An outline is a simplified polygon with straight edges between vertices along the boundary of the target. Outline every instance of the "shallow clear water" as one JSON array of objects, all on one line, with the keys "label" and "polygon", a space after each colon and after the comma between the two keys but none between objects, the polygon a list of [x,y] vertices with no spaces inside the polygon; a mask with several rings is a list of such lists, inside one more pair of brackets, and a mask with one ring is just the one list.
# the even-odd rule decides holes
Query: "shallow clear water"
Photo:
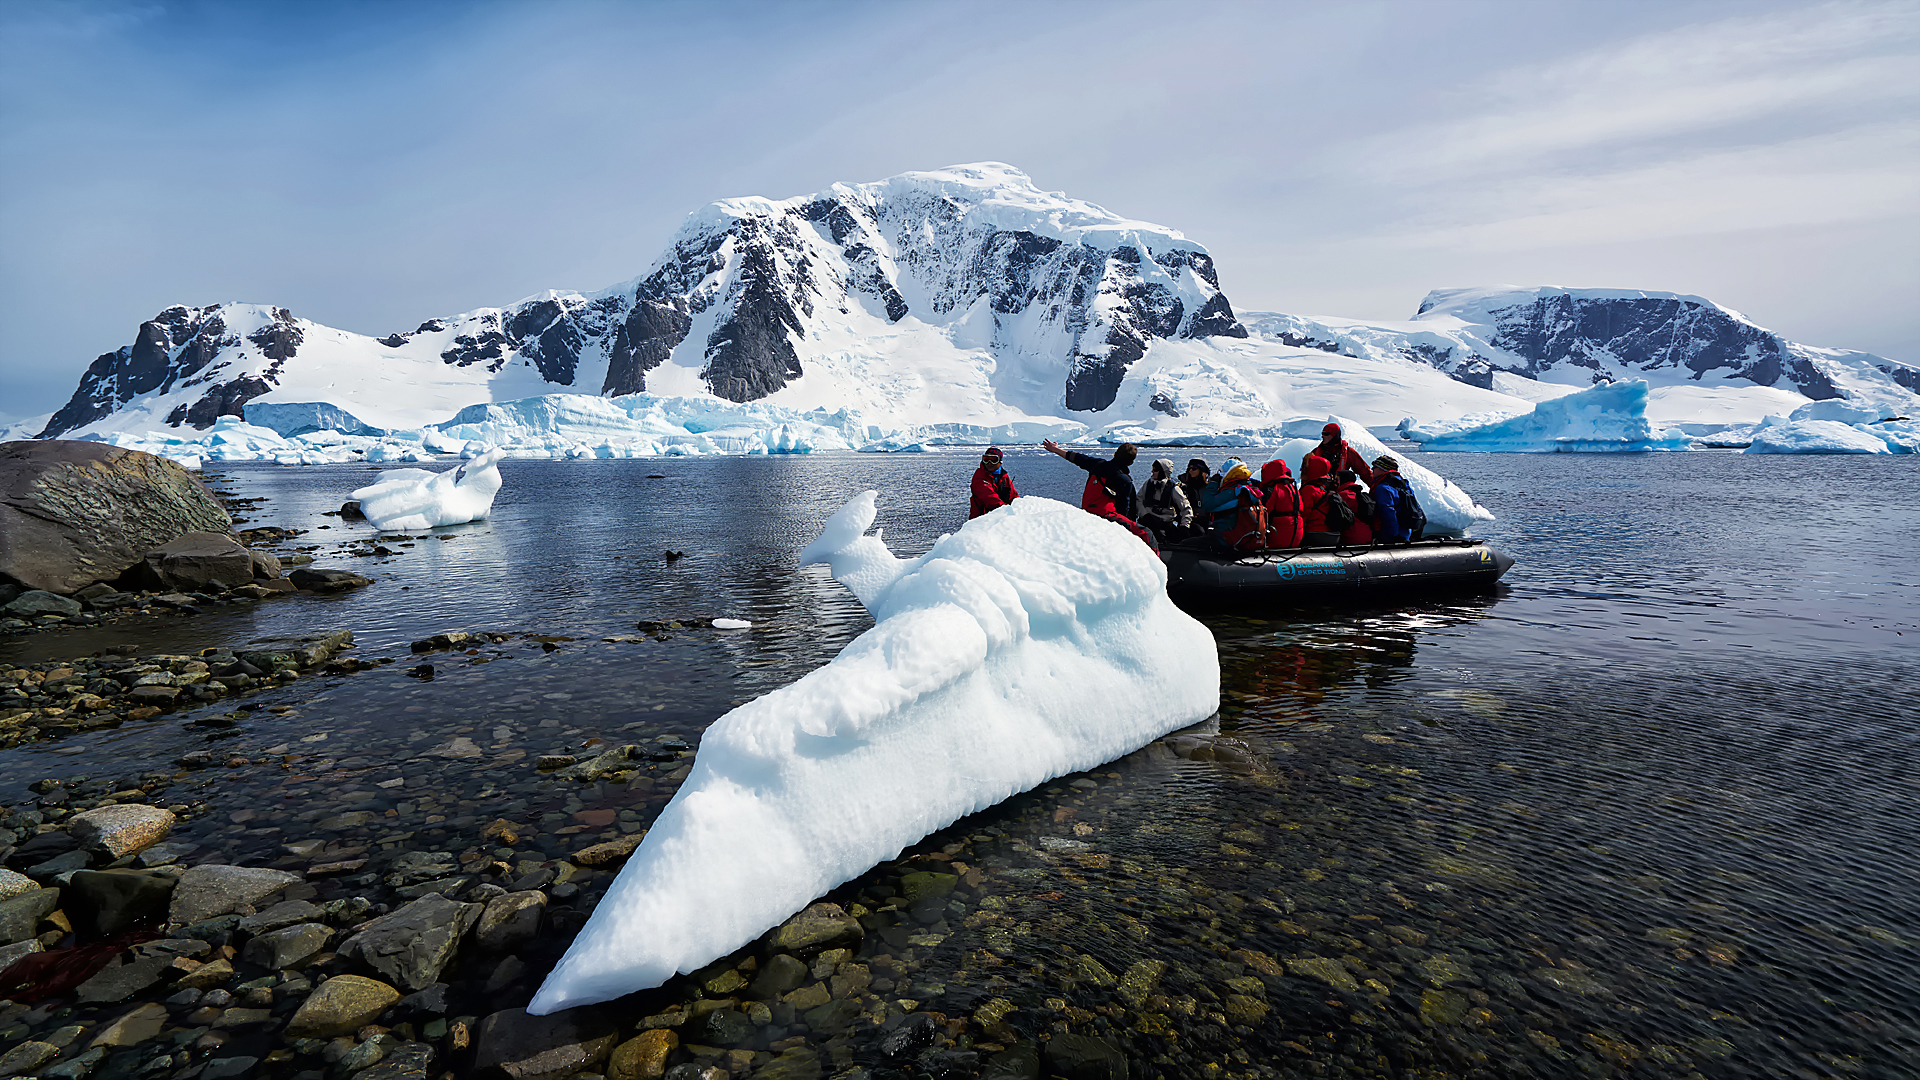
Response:
[{"label": "shallow clear water", "polygon": [[[1519,561],[1497,593],[1449,601],[1213,619],[1225,675],[1220,716],[1200,730],[972,817],[837,891],[836,899],[882,907],[908,872],[952,859],[983,873],[952,907],[868,939],[886,994],[956,1018],[1004,998],[1012,1038],[1068,1029],[1122,1043],[1146,1076],[1228,1073],[1765,1076],[1910,1076],[1920,1048],[1920,871],[1912,858],[1920,749],[1912,669],[1920,621],[1912,539],[1920,525],[1920,463],[1910,458],[1765,458],[1699,453],[1614,456],[1432,455],[1431,462],[1501,515],[1481,532]],[[656,812],[670,785],[563,792],[533,774],[527,755],[671,731],[691,738],[723,711],[822,665],[871,621],[820,568],[795,572],[793,556],[843,498],[869,485],[882,491],[880,521],[897,552],[916,553],[962,522],[973,454],[509,463],[493,522],[438,531],[388,560],[339,557],[338,543],[370,532],[323,516],[369,475],[363,468],[229,467],[225,486],[266,500],[253,523],[307,528],[321,563],[373,574],[378,584],[338,599],[301,597],[169,624],[169,647],[181,649],[288,633],[352,627],[366,655],[405,655],[405,642],[445,629],[491,629],[569,637],[550,653],[523,639],[469,656],[438,654],[431,683],[390,668],[277,692],[214,744],[249,756],[291,741],[302,760],[217,780],[256,793],[262,819],[199,818],[184,834],[224,856],[262,858],[342,800],[383,813],[418,847],[471,845],[475,822],[616,807]],[[17,801],[28,778],[164,764],[210,736],[174,719],[0,753],[0,792]],[[686,614],[751,618],[755,629],[606,643],[641,620]],[[1023,493],[1075,498],[1080,472],[1046,455],[1015,451],[1008,461]],[[0,660],[152,637],[130,625],[0,645]],[[1154,995],[1130,1001],[1100,976],[1168,960]],[[418,756],[460,732],[487,748],[479,763]]]}]

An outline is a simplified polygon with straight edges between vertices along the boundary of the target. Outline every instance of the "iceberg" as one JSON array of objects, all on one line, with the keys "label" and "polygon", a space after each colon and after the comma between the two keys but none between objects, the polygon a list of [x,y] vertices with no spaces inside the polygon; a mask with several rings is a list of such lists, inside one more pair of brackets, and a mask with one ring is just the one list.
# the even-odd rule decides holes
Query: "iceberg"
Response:
[{"label": "iceberg", "polygon": [[1622,452],[1690,449],[1692,439],[1683,432],[1654,429],[1646,417],[1650,388],[1644,379],[1605,384],[1536,404],[1531,412],[1483,424],[1449,431],[1425,432],[1416,424],[1401,428],[1410,439],[1429,434],[1420,444],[1425,451],[1552,452]]},{"label": "iceberg", "polygon": [[503,481],[496,465],[505,452],[494,448],[455,468],[439,473],[414,468],[383,471],[376,483],[353,491],[349,497],[359,501],[361,511],[375,528],[383,530],[419,530],[484,520]]},{"label": "iceberg", "polygon": [[1754,431],[1750,444],[1743,452],[1757,454],[1886,454],[1894,451],[1887,437],[1837,420],[1817,419],[1789,420],[1770,416],[1767,423]]},{"label": "iceberg", "polygon": [[915,560],[896,559],[872,527],[877,494],[866,490],[839,509],[800,556],[802,566],[823,561],[877,620],[825,667],[719,718],[704,735],[692,770],[528,1007],[535,1015],[611,999],[696,969],[754,939],[821,895],[947,824],[1065,774],[1097,766],[1214,713],[1219,701],[1219,662],[1212,633],[1167,600],[1165,567],[1130,531],[1058,501],[1027,496],[970,522]]},{"label": "iceberg", "polygon": [[[1285,460],[1297,477],[1302,470],[1301,460],[1318,445],[1320,431],[1326,422],[1340,424],[1344,440],[1369,463],[1383,455],[1394,457],[1399,464],[1402,477],[1408,482],[1428,519],[1427,535],[1462,533],[1474,524],[1494,520],[1495,516],[1458,485],[1405,455],[1391,450],[1367,429],[1349,418],[1334,415],[1307,421],[1288,421],[1289,432],[1311,432],[1313,437],[1294,437],[1280,443],[1273,456]],[[1258,472],[1258,462],[1248,462]]]}]

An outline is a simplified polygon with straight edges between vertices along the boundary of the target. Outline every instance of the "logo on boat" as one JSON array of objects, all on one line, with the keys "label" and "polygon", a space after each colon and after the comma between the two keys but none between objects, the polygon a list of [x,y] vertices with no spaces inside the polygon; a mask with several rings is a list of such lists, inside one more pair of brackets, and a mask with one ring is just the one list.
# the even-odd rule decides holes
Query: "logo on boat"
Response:
[{"label": "logo on boat", "polygon": [[1328,562],[1306,562],[1298,560],[1284,560],[1275,565],[1280,580],[1287,581],[1303,578],[1345,576],[1346,570],[1344,563],[1336,561]]},{"label": "logo on boat", "polygon": [[1479,562],[1492,564],[1493,560],[1491,551],[1485,548],[1481,548],[1478,552]]}]

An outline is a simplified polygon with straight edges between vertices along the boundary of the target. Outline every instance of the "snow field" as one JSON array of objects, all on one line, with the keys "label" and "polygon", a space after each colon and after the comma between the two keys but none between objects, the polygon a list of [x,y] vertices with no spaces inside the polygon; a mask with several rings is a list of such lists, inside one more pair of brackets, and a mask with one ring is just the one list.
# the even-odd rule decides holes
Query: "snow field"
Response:
[{"label": "snow field", "polygon": [[721,717],[704,735],[695,766],[528,1008],[536,1015],[617,997],[702,966],[757,937],[824,893],[951,822],[1057,777],[1103,764],[1218,709],[1219,663],[1211,632],[1167,601],[1164,566],[1128,531],[1060,502],[1030,496],[968,523],[916,560],[897,560],[869,529],[876,517],[876,495],[858,494],[829,519],[800,562],[821,562],[869,608],[877,622],[824,668]]}]

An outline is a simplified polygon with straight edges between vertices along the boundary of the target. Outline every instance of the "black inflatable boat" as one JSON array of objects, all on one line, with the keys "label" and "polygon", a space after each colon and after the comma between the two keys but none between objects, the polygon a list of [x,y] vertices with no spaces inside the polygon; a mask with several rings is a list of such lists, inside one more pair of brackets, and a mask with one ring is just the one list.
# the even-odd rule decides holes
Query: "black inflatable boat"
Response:
[{"label": "black inflatable boat", "polygon": [[1291,549],[1236,555],[1221,552],[1202,540],[1168,545],[1161,554],[1168,567],[1168,594],[1176,604],[1189,609],[1262,608],[1336,600],[1344,596],[1373,601],[1402,593],[1437,591],[1465,591],[1492,588],[1515,560],[1475,539],[1435,538],[1401,546]]}]

